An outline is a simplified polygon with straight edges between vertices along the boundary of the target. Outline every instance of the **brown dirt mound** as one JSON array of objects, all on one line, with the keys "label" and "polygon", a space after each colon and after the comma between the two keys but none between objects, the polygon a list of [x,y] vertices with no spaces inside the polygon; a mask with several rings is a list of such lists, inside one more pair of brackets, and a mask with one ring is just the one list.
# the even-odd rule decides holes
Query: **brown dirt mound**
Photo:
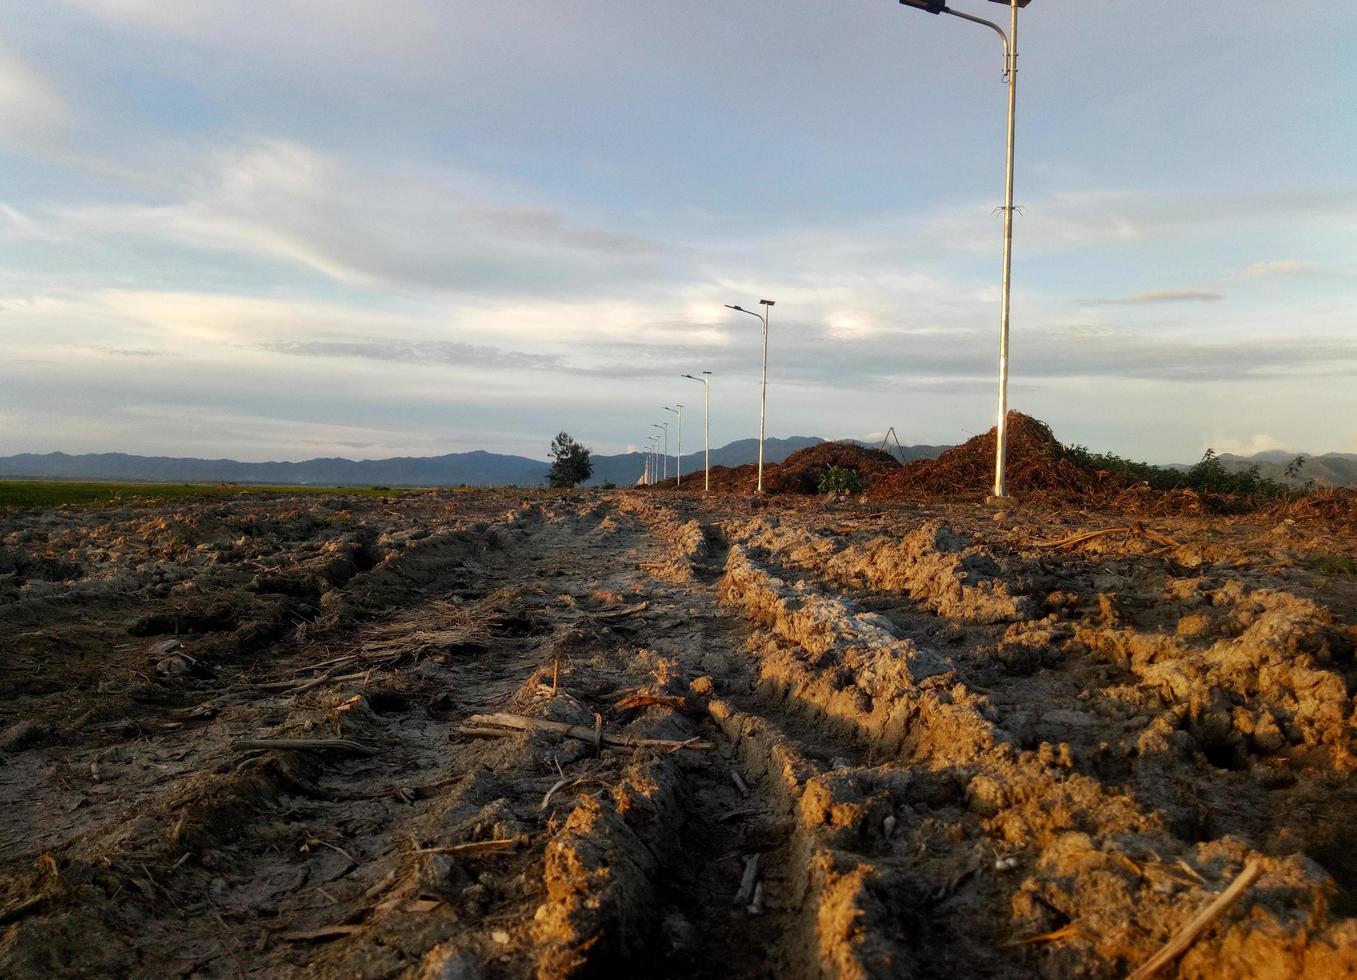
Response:
[{"label": "brown dirt mound", "polygon": [[734,467],[717,465],[710,468],[711,488],[717,491],[731,493],[754,493],[757,482],[757,466],[752,463]]},{"label": "brown dirt mound", "polygon": [[[1072,461],[1047,424],[1018,412],[1009,412],[1009,447],[1006,477],[1008,493],[1021,502],[1102,509],[1144,516],[1265,513],[1272,516],[1357,524],[1357,490],[1350,488],[1327,489],[1280,499],[1263,495],[1220,494],[1183,488],[1155,489],[1137,475],[1082,466]],[[994,428],[933,459],[914,460],[874,483],[868,495],[877,499],[916,501],[944,499],[980,500],[992,491],[995,455],[995,432]]]},{"label": "brown dirt mound", "polygon": [[[1008,459],[1006,475],[1009,493],[1019,497],[1108,502],[1143,485],[1136,477],[1082,468],[1066,458],[1061,444],[1045,423],[1018,412],[1009,412]],[[995,429],[942,453],[937,459],[912,461],[876,484],[870,494],[876,498],[945,497],[967,499],[981,499],[991,491],[995,462]]]},{"label": "brown dirt mound", "polygon": [[820,480],[829,467],[836,466],[854,470],[866,485],[870,486],[880,478],[901,468],[901,463],[885,452],[846,442],[826,442],[794,452],[782,463],[765,473],[765,489],[773,493],[793,493],[814,494],[818,492]]},{"label": "brown dirt mound", "polygon": [[[826,442],[794,452],[779,464],[764,464],[764,490],[770,494],[818,494],[820,479],[829,467],[835,465],[855,470],[868,487],[900,469],[900,463],[886,452],[846,442]],[[745,464],[737,467],[713,466],[710,472],[711,490],[726,493],[754,493],[757,486],[757,464]],[[674,489],[674,480],[654,485],[660,488]],[[700,473],[692,486],[701,488]]]}]

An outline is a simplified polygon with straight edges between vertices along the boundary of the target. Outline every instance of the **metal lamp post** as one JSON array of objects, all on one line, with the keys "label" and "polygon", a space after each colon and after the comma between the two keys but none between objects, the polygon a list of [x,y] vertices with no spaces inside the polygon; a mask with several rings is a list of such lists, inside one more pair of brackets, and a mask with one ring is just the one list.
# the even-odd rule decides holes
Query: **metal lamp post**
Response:
[{"label": "metal lamp post", "polygon": [[690,374],[685,374],[681,377],[701,382],[704,386],[704,492],[708,492],[710,488],[709,482],[710,470],[709,425],[709,403],[710,371],[702,371],[703,378],[698,378]]},{"label": "metal lamp post", "polygon": [[667,482],[667,473],[668,455],[667,446],[668,422],[658,424],[652,423],[652,427],[663,430],[663,461],[661,469],[662,474],[661,479]]},{"label": "metal lamp post", "polygon": [[767,299],[762,299],[758,302],[765,308],[762,314],[745,309],[737,305],[726,304],[727,308],[754,316],[761,320],[763,329],[763,360],[761,385],[758,465],[757,494],[763,494],[763,476],[766,400],[768,337],[768,320],[770,311],[775,302]]},{"label": "metal lamp post", "polygon": [[996,23],[951,9],[944,0],[898,0],[901,4],[936,14],[947,14],[990,28],[1001,37],[1004,47],[1004,76],[1008,85],[1008,113],[1005,203],[999,370],[998,415],[996,430],[996,460],[993,496],[1000,499],[1006,496],[1005,474],[1007,451],[1007,402],[1009,335],[1011,299],[1011,287],[1016,106],[1018,73],[1017,60],[1018,9],[1028,5],[1032,0],[990,0],[1010,6],[1010,26],[1008,34]]},{"label": "metal lamp post", "polygon": [[683,405],[676,402],[676,408],[665,406],[665,410],[677,414],[677,444],[675,460],[676,460],[676,486],[681,487],[682,469],[682,427]]}]

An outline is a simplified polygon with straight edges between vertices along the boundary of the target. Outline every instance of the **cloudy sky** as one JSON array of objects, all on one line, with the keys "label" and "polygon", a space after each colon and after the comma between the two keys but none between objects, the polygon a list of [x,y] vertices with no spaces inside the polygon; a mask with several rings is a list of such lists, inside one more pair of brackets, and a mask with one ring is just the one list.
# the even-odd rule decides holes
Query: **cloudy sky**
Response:
[{"label": "cloudy sky", "polygon": [[[697,439],[702,389],[677,375],[713,370],[713,443],[756,434],[759,324],[722,306],[773,298],[768,432],[862,437],[894,425],[905,443],[958,441],[993,424],[997,339],[1005,97],[998,40],[975,26],[874,0],[274,0],[0,0],[0,451],[110,451],[263,459],[414,454],[487,449],[541,456],[562,427],[603,453],[631,448],[676,400],[689,406],[687,448]],[[1337,4],[1158,0],[1036,0],[1023,16],[1011,396],[1014,407],[1048,420],[1062,439],[1155,461],[1192,461],[1204,450],[1357,450],[1357,37]],[[958,9],[1004,18],[999,4],[954,0]]]}]

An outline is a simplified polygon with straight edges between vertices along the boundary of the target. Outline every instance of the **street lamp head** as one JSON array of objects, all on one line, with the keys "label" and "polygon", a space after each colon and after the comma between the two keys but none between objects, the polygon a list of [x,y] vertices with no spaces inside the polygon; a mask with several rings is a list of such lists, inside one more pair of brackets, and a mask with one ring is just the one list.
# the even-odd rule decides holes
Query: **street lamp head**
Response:
[{"label": "street lamp head", "polygon": [[745,312],[741,306],[729,304],[725,304],[726,308],[729,308],[736,311]]},{"label": "street lamp head", "polygon": [[[923,10],[928,13],[937,14],[948,12],[945,0],[899,0],[899,4]],[[1017,0],[1017,5],[1021,8],[1025,8],[1032,0]],[[1011,6],[1011,0],[992,0],[992,2],[1000,3],[1006,6]]]}]

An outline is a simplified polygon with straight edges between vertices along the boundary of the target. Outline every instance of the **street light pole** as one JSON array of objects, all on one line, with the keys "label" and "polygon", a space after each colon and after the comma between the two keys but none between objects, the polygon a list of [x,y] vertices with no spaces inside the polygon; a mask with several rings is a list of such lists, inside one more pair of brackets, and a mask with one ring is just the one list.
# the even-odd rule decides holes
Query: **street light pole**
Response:
[{"label": "street light pole", "polygon": [[676,464],[676,486],[681,487],[682,469],[682,415],[683,405],[676,403],[677,408],[672,408],[665,405],[665,410],[677,414],[677,435]]},{"label": "street light pole", "polygon": [[664,448],[663,453],[662,476],[662,481],[667,481],[667,472],[668,456],[667,445],[668,423],[656,424],[652,423],[652,427],[663,430],[663,444]]},{"label": "street light pole", "polygon": [[1007,497],[1005,477],[1007,453],[1008,373],[1014,200],[1014,177],[1018,66],[1018,9],[1028,5],[1032,0],[991,0],[1010,6],[1010,26],[1008,34],[996,23],[948,8],[944,0],[900,0],[901,4],[936,14],[947,14],[990,28],[1000,36],[1004,46],[1004,76],[1008,85],[1008,110],[1006,156],[1003,258],[996,449],[993,497],[1001,499]]},{"label": "street light pole", "polygon": [[709,403],[710,371],[702,371],[703,377],[699,378],[687,373],[681,377],[700,382],[704,385],[704,492],[708,492],[710,488],[709,478],[710,474],[709,421]]},{"label": "street light pole", "polygon": [[754,316],[761,320],[763,329],[763,361],[761,383],[758,465],[757,494],[763,494],[763,473],[765,430],[768,345],[769,326],[768,322],[771,308],[776,302],[762,298],[759,302],[765,308],[762,314],[747,310],[737,305],[726,304],[727,308]]}]

